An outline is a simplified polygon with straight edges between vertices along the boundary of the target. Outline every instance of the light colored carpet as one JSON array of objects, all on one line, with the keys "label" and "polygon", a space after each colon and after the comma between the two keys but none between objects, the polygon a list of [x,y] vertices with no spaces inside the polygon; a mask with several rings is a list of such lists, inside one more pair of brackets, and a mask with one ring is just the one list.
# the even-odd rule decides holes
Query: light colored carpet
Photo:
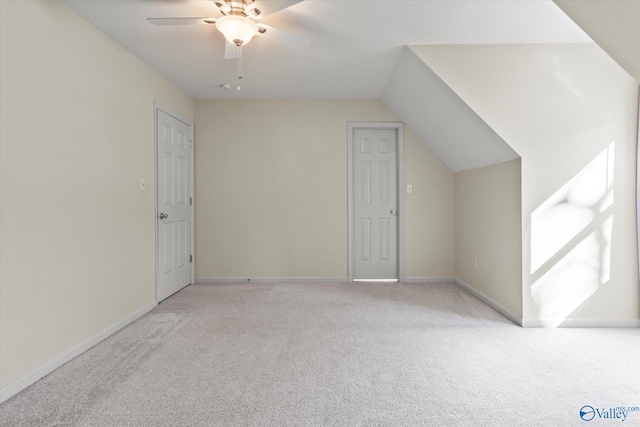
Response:
[{"label": "light colored carpet", "polygon": [[[289,426],[567,426],[588,424],[580,419],[579,410],[584,404],[600,408],[640,405],[640,334],[638,329],[521,329],[453,284],[275,284],[192,285],[165,301],[157,308],[0,406],[0,426]],[[630,413],[623,425],[640,425],[640,412]],[[619,425],[621,421],[593,419],[588,425]]]}]

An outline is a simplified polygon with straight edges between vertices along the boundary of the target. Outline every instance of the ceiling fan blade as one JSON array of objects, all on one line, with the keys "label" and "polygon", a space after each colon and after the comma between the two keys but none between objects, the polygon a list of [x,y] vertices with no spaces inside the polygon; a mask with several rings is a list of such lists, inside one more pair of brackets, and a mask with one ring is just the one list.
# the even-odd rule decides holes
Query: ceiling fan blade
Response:
[{"label": "ceiling fan blade", "polygon": [[239,53],[238,48],[237,46],[227,41],[225,41],[225,53],[224,58],[227,59],[236,59],[239,57]]},{"label": "ceiling fan blade", "polygon": [[193,17],[189,18],[147,18],[147,21],[154,25],[162,26],[173,25],[206,25],[215,24],[216,19],[209,17]]},{"label": "ceiling fan blade", "polygon": [[230,12],[232,10],[229,4],[224,0],[215,0],[214,3],[217,8],[223,13],[226,14]]},{"label": "ceiling fan blade", "polygon": [[310,43],[310,39],[306,37],[297,35],[261,23],[257,25],[266,31],[258,31],[258,35],[266,38],[272,41],[292,47],[298,50],[304,50]]},{"label": "ceiling fan blade", "polygon": [[301,2],[302,0],[257,0],[247,6],[245,10],[250,11],[257,8],[261,13],[254,18],[258,19],[272,14]]}]

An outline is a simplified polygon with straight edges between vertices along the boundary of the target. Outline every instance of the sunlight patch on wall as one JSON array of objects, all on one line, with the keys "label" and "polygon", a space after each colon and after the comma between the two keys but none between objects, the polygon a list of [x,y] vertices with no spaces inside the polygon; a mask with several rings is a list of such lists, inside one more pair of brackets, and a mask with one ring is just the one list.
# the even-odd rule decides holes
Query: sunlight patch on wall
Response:
[{"label": "sunlight patch on wall", "polygon": [[531,294],[544,326],[557,327],[604,284],[609,281],[610,268],[611,239],[613,227],[613,201],[614,144],[612,143],[563,186],[536,209],[531,215],[531,274],[534,279]]},{"label": "sunlight patch on wall", "polygon": [[600,286],[608,282],[610,274],[611,233],[612,233],[613,218],[609,217],[597,230],[590,234],[578,245],[562,258],[532,286],[531,293],[534,302],[539,310],[539,316],[545,327],[557,327],[578,307],[597,291]]},{"label": "sunlight patch on wall", "polygon": [[596,216],[613,204],[613,193],[612,188],[613,178],[614,143],[607,148],[588,164],[574,177],[536,209],[532,214],[531,223],[531,269],[529,273],[533,274],[547,262],[594,220]]}]

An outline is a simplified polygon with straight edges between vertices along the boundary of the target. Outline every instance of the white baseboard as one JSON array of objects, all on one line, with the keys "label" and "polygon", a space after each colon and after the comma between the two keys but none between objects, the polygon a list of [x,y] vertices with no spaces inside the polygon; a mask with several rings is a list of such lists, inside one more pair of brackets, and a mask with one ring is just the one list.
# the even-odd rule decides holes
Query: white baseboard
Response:
[{"label": "white baseboard", "polygon": [[424,283],[428,284],[445,283],[455,283],[456,278],[452,277],[406,277],[401,283],[411,283],[409,284],[418,283],[416,284]]},{"label": "white baseboard", "polygon": [[524,327],[523,321],[522,317],[516,315],[492,299],[465,283],[458,279],[453,278],[453,282],[498,312],[516,324]]},{"label": "white baseboard", "polygon": [[640,319],[528,319],[524,318],[521,326],[533,328],[537,327],[546,328],[554,328],[558,327],[563,328],[640,328]]},{"label": "white baseboard", "polygon": [[33,384],[56,369],[89,349],[124,327],[156,307],[158,303],[154,302],[145,306],[114,324],[98,333],[80,344],[26,375],[10,384],[0,389],[0,403],[4,402],[29,386]]},{"label": "white baseboard", "polygon": [[[196,283],[203,284],[241,283],[330,283],[349,283],[348,277],[253,277],[249,278],[239,277],[196,277]],[[456,279],[453,277],[406,277],[401,283],[455,283]]]},{"label": "white baseboard", "polygon": [[348,277],[253,277],[249,278],[235,277],[201,277],[196,279],[196,284],[223,284],[230,283],[228,284],[237,283],[348,283]]},{"label": "white baseboard", "polygon": [[452,281],[510,320],[524,328],[626,328],[640,328],[640,319],[531,319],[523,318],[514,314],[495,301],[460,280],[454,278]]},{"label": "white baseboard", "polygon": [[[348,283],[348,277],[254,277],[250,278],[232,277],[201,277],[196,279],[196,284],[213,284],[236,283]],[[410,277],[402,280],[402,283],[455,283],[456,278],[450,277]]]}]

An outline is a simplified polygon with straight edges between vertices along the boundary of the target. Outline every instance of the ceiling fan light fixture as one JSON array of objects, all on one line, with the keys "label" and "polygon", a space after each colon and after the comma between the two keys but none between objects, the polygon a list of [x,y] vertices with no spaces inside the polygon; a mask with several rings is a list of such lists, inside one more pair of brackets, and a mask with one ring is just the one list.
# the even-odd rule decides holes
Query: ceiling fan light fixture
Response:
[{"label": "ceiling fan light fixture", "polygon": [[249,43],[253,36],[257,34],[259,29],[256,23],[252,20],[246,17],[238,15],[226,15],[216,20],[216,27],[224,36],[229,42],[239,46]]}]

